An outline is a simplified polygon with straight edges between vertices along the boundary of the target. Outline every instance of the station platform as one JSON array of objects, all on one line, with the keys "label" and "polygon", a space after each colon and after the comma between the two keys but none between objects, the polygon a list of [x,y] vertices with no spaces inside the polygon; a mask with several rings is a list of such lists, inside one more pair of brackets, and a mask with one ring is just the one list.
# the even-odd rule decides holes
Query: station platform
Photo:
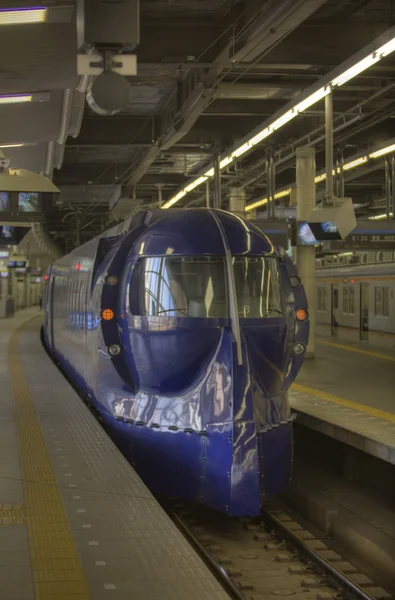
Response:
[{"label": "station platform", "polygon": [[88,409],[48,357],[41,345],[39,335],[42,317],[37,308],[18,312],[13,319],[0,319],[0,391],[0,600],[125,600],[226,599],[227,595],[215,578],[108,437]]},{"label": "station platform", "polygon": [[316,343],[316,355],[315,359],[305,361],[300,374],[290,391],[290,402],[292,410],[297,414],[297,422],[388,462],[395,464],[395,352],[378,349],[362,344],[346,343],[335,338],[317,338]]}]

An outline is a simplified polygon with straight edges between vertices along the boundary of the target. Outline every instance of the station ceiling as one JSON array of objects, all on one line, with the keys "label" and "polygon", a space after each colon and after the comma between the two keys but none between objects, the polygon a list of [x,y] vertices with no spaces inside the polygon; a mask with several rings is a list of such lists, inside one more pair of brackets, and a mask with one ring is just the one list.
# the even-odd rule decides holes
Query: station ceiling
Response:
[{"label": "station ceiling", "polygon": [[[109,206],[118,198],[128,198],[130,208],[158,206],[159,190],[165,202],[211,165],[214,152],[224,154],[278,111],[394,25],[395,2],[385,0],[141,0],[140,43],[136,50],[139,74],[128,79],[132,90],[130,104],[116,116],[100,117],[85,104],[85,93],[89,80],[76,74],[75,3],[55,0],[48,3],[48,23],[2,28],[0,39],[1,56],[6,56],[0,74],[0,94],[31,92],[35,100],[27,105],[3,105],[0,111],[0,145],[23,143],[24,147],[4,148],[14,167],[28,168],[49,174],[62,192],[47,225],[48,233],[66,250],[98,234],[110,222]],[[395,52],[334,91],[334,159],[368,154],[371,150],[395,141]],[[317,172],[325,166],[324,105],[323,99],[222,171],[222,200],[225,208],[230,187],[244,187],[249,204],[265,196],[267,184],[265,164],[268,153],[272,153],[276,167],[276,190],[284,189],[295,182],[295,148],[311,143],[316,149]],[[383,159],[346,174],[344,195],[353,197],[359,217],[383,213],[385,180]],[[178,207],[205,205],[205,192],[202,186],[181,198]],[[278,215],[290,204],[288,195],[279,200]],[[30,5],[26,2],[0,1],[0,7]]]}]

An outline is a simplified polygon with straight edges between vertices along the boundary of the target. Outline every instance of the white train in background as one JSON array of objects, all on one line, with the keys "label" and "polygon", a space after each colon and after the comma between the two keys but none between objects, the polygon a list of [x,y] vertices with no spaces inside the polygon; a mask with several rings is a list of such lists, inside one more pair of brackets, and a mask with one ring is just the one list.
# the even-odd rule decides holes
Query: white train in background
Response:
[{"label": "white train in background", "polygon": [[316,270],[316,285],[317,335],[336,337],[353,342],[363,342],[391,349],[395,349],[395,252],[385,252],[381,251],[362,254],[345,253],[335,258],[326,257],[318,262]]}]

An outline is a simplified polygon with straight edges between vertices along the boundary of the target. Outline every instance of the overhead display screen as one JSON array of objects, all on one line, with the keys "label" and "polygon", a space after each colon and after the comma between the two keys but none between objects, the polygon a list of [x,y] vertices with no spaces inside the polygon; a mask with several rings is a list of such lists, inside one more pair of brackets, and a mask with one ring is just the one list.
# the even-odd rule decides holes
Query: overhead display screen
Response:
[{"label": "overhead display screen", "polygon": [[297,222],[297,245],[303,245],[316,246],[320,244],[315,237],[308,223],[306,222]]},{"label": "overhead display screen", "polygon": [[7,192],[0,192],[0,212],[9,210],[9,193]]},{"label": "overhead display screen", "polygon": [[309,226],[313,234],[317,240],[336,240],[340,238],[337,226],[333,221],[327,221],[325,222],[309,223]]},{"label": "overhead display screen", "polygon": [[7,225],[4,225],[0,226],[0,245],[13,245],[17,243],[16,234],[16,227]]},{"label": "overhead display screen", "polygon": [[18,196],[18,212],[40,212],[41,210],[40,194],[37,192],[21,192]]}]

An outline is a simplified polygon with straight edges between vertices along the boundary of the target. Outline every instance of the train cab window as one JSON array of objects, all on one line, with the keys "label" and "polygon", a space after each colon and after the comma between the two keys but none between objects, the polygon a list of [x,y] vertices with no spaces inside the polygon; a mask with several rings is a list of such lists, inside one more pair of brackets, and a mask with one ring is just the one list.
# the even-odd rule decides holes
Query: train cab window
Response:
[{"label": "train cab window", "polygon": [[186,257],[179,257],[155,257],[143,259],[141,266],[142,295],[140,301],[142,313],[147,316],[162,316],[224,318],[228,318],[227,290],[226,285],[225,262],[223,257],[198,257],[194,256]]},{"label": "train cab window", "polygon": [[233,258],[233,263],[238,309],[240,318],[274,318],[284,314],[282,291],[280,280],[280,275],[276,259],[268,257],[251,257],[237,256]]}]

